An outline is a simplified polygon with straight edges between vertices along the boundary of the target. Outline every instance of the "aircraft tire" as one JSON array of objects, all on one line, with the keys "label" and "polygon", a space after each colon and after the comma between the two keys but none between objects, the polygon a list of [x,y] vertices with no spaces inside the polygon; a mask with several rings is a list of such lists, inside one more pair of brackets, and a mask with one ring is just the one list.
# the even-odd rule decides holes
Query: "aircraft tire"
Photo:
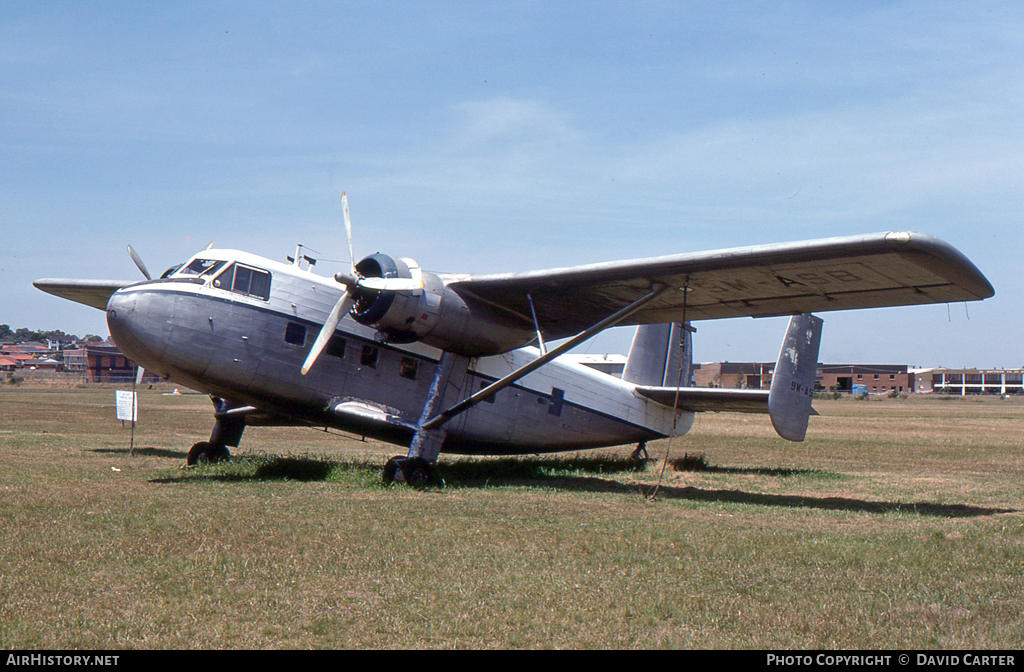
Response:
[{"label": "aircraft tire", "polygon": [[428,487],[434,483],[434,474],[432,465],[425,460],[418,458],[413,458],[406,461],[403,467],[404,476],[407,484],[417,488]]},{"label": "aircraft tire", "polygon": [[400,461],[404,460],[405,458],[401,456],[395,456],[388,460],[383,469],[382,478],[384,485],[390,485],[395,482],[398,475]]},{"label": "aircraft tire", "polygon": [[220,445],[216,445],[206,441],[194,443],[188,453],[186,460],[186,466],[192,466],[201,462],[216,462],[230,459],[230,454],[226,446]]},{"label": "aircraft tire", "polygon": [[206,461],[211,444],[204,441],[193,444],[188,453],[186,460],[186,465],[193,466],[202,461]]},{"label": "aircraft tire", "polygon": [[426,487],[434,483],[434,473],[432,464],[421,458],[407,458],[403,456],[395,456],[385,464],[382,476],[385,486],[394,483],[403,483],[413,487]]}]

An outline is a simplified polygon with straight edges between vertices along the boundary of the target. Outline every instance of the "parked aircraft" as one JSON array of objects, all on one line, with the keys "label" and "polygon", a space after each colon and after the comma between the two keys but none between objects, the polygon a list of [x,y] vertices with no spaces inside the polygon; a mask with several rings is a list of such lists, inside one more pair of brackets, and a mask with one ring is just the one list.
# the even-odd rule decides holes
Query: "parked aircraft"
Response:
[{"label": "parked aircraft", "polygon": [[[300,246],[286,264],[237,250],[208,248],[154,279],[133,249],[128,251],[147,279],[137,282],[43,279],[34,283],[40,290],[106,311],[110,334],[125,355],[148,370],[212,396],[215,422],[210,438],[191,447],[187,463],[227,458],[249,425],[304,425],[333,428],[409,447],[407,454],[390,459],[385,468],[385,481],[430,482],[440,452],[502,455],[573,450],[644,442],[687,432],[697,411],[765,412],[782,438],[802,442],[808,425],[822,322],[813,312],[981,300],[995,294],[991,284],[965,256],[945,242],[921,233],[890,232],[505,274],[459,275],[425,272],[414,260],[374,253],[333,277],[318,276]],[[695,388],[690,385],[692,323],[723,317],[792,315],[769,391]],[[577,344],[614,325],[638,325],[621,379],[558,357]],[[346,197],[342,198],[350,254],[353,241]],[[547,343],[569,337],[550,350]]]}]

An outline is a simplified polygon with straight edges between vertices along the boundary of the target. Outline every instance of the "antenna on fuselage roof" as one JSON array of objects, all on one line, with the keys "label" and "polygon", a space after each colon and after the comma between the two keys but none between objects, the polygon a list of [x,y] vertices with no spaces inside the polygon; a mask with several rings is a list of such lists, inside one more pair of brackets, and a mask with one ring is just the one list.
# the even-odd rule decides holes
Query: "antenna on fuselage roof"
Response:
[{"label": "antenna on fuselage roof", "polygon": [[[303,244],[297,244],[294,257],[292,256],[286,256],[286,259],[296,267],[300,266],[301,261],[306,261],[309,267],[315,266],[318,260],[307,255],[302,254]],[[311,252],[319,253],[314,250],[310,249]]]}]

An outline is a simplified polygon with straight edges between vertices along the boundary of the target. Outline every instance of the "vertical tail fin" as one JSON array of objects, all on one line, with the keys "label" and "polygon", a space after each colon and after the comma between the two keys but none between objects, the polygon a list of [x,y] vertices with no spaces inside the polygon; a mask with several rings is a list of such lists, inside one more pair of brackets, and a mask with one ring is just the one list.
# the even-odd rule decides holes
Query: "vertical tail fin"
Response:
[{"label": "vertical tail fin", "polygon": [[779,435],[791,441],[803,441],[806,434],[811,408],[823,320],[807,313],[792,316],[779,356],[771,384],[768,404],[771,421]]},{"label": "vertical tail fin", "polygon": [[[638,385],[665,386],[675,387],[678,383],[684,387],[690,385],[692,362],[692,327],[679,323],[658,324],[638,326],[636,331],[622,376],[624,381]],[[680,363],[682,368],[680,379]]]}]

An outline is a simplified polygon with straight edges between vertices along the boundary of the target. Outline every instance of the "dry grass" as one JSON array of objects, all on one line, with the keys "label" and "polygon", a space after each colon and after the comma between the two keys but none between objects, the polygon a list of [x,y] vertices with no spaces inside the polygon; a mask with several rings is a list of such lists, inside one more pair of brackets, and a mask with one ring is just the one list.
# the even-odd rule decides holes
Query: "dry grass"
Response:
[{"label": "dry grass", "polygon": [[[202,396],[143,395],[134,459],[127,456],[129,433],[114,417],[112,390],[2,390],[0,397],[0,648],[72,648],[497,647],[1016,648],[1024,638],[1020,597],[1024,592],[1024,469],[1019,440],[1024,404],[1015,400],[951,400],[819,401],[807,443],[793,445],[775,437],[766,418],[726,414],[702,416],[691,434],[674,442],[671,458],[703,454],[701,470],[668,470],[656,502],[649,501],[661,464],[634,465],[626,459],[630,448],[567,456],[503,460],[444,458],[446,487],[424,491],[380,486],[380,467],[397,448],[307,429],[249,428],[237,459],[228,465],[178,471],[188,445],[210,433],[210,403]],[[650,447],[659,459],[667,448],[663,441]]]}]

